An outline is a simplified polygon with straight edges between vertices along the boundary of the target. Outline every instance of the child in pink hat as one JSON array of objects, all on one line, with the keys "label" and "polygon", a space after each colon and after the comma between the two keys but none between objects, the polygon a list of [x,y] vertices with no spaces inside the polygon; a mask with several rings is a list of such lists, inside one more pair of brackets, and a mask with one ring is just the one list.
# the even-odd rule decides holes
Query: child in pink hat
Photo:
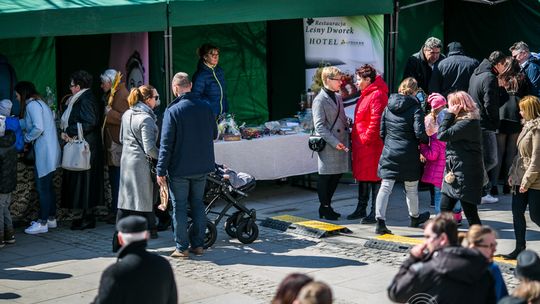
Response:
[{"label": "child in pink hat", "polygon": [[[422,182],[434,185],[435,191],[435,213],[439,214],[441,210],[440,209],[441,190],[445,166],[446,158],[445,160],[446,143],[437,139],[437,134],[439,126],[438,117],[443,114],[447,103],[445,97],[438,93],[431,93],[428,98],[428,102],[431,107],[431,112],[425,116],[425,124],[426,132],[430,139],[429,144],[420,144],[420,152],[425,163],[424,172],[421,180]],[[454,209],[454,217],[458,223],[461,223],[461,206],[459,202],[457,203]]]}]

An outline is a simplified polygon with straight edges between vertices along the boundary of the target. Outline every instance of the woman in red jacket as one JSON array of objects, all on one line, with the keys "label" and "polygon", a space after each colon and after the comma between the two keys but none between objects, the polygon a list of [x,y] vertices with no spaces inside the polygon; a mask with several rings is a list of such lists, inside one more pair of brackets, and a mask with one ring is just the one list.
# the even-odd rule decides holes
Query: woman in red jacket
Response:
[{"label": "woman in red jacket", "polygon": [[[383,142],[379,134],[381,118],[382,113],[388,102],[388,87],[382,78],[377,75],[374,67],[366,64],[356,70],[357,86],[361,91],[361,95],[356,105],[354,123],[351,136],[352,140],[352,162],[353,176],[359,182],[358,199],[358,204],[356,210],[346,218],[350,220],[362,218],[361,224],[371,224],[376,222],[375,217],[375,202],[380,186],[381,179],[377,175],[377,170],[378,164],[383,148]],[[369,215],[366,211],[370,196],[371,192],[371,206]]]}]

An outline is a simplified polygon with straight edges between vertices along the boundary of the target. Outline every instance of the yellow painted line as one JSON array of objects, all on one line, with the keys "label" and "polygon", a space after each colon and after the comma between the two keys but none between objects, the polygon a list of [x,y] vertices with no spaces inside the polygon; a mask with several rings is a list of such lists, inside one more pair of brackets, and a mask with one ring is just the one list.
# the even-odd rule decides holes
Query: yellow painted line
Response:
[{"label": "yellow painted line", "polygon": [[311,220],[312,221],[297,222],[294,224],[302,226],[316,229],[326,231],[338,231],[346,228],[346,227],[333,224],[324,222]]},{"label": "yellow painted line", "polygon": [[[381,235],[374,238],[382,241],[395,242],[405,244],[415,245],[423,243],[423,239],[414,238],[396,235],[386,234],[385,235]],[[508,260],[504,259],[501,257],[494,257],[494,261],[497,263],[509,264],[515,266],[516,266],[516,260]]]},{"label": "yellow painted line", "polygon": [[386,235],[381,235],[374,238],[377,239],[385,241],[401,243],[406,244],[415,245],[423,243],[423,240],[414,238],[390,234],[384,234]]},{"label": "yellow painted line", "polygon": [[286,222],[294,223],[306,221],[309,221],[309,219],[304,218],[295,216],[287,215],[283,215],[279,216],[271,217],[273,219]]}]

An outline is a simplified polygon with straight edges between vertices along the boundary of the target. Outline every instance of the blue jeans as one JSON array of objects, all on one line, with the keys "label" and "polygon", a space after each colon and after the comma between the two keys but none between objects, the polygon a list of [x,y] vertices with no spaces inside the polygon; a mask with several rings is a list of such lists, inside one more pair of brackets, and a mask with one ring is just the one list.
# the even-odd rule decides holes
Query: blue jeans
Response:
[{"label": "blue jeans", "polygon": [[[169,177],[170,196],[173,208],[173,215],[174,235],[177,251],[184,251],[188,249],[191,242],[192,248],[203,247],[206,228],[206,222],[205,207],[203,201],[204,193],[206,182],[206,174],[184,177]],[[188,219],[188,206],[189,205],[194,232],[190,237],[188,234],[187,217]]]},{"label": "blue jeans", "polygon": [[110,210],[112,214],[116,214],[117,210],[118,196],[119,191],[120,171],[120,167],[112,166],[108,166],[109,172],[109,181],[111,188],[111,206]]},{"label": "blue jeans", "polygon": [[36,189],[38,193],[39,202],[40,204],[39,219],[42,223],[46,223],[49,218],[53,219],[56,215],[56,197],[55,192],[53,186],[53,179],[55,171],[53,171],[46,175],[38,179],[38,174],[36,170],[34,170],[36,186]]},{"label": "blue jeans", "polygon": [[[435,204],[434,206],[436,215],[440,213],[441,211],[441,189],[437,187],[434,187],[434,198]],[[462,204],[458,201],[454,207],[453,209],[453,213],[460,213],[462,210],[461,205]]]}]

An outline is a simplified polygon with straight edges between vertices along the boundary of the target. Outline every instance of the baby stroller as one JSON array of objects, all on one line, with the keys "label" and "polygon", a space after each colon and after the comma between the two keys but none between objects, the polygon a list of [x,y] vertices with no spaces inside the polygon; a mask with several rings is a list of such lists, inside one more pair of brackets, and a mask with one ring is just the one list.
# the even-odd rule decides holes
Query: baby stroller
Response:
[{"label": "baby stroller", "polygon": [[[221,165],[216,165],[216,170],[207,176],[207,182],[204,200],[206,205],[205,212],[206,215],[212,214],[217,215],[214,219],[208,218],[206,228],[204,244],[204,248],[211,247],[215,242],[217,238],[217,226],[224,217],[227,216],[224,227],[227,234],[232,238],[236,238],[241,242],[245,244],[249,244],[255,241],[258,237],[259,231],[256,221],[256,210],[252,209],[248,209],[238,201],[248,196],[247,193],[254,189],[256,184],[255,178],[248,174],[244,173],[237,173]],[[221,211],[212,211],[219,199],[223,199],[226,203]],[[235,211],[231,214],[227,213],[232,207]]]}]

